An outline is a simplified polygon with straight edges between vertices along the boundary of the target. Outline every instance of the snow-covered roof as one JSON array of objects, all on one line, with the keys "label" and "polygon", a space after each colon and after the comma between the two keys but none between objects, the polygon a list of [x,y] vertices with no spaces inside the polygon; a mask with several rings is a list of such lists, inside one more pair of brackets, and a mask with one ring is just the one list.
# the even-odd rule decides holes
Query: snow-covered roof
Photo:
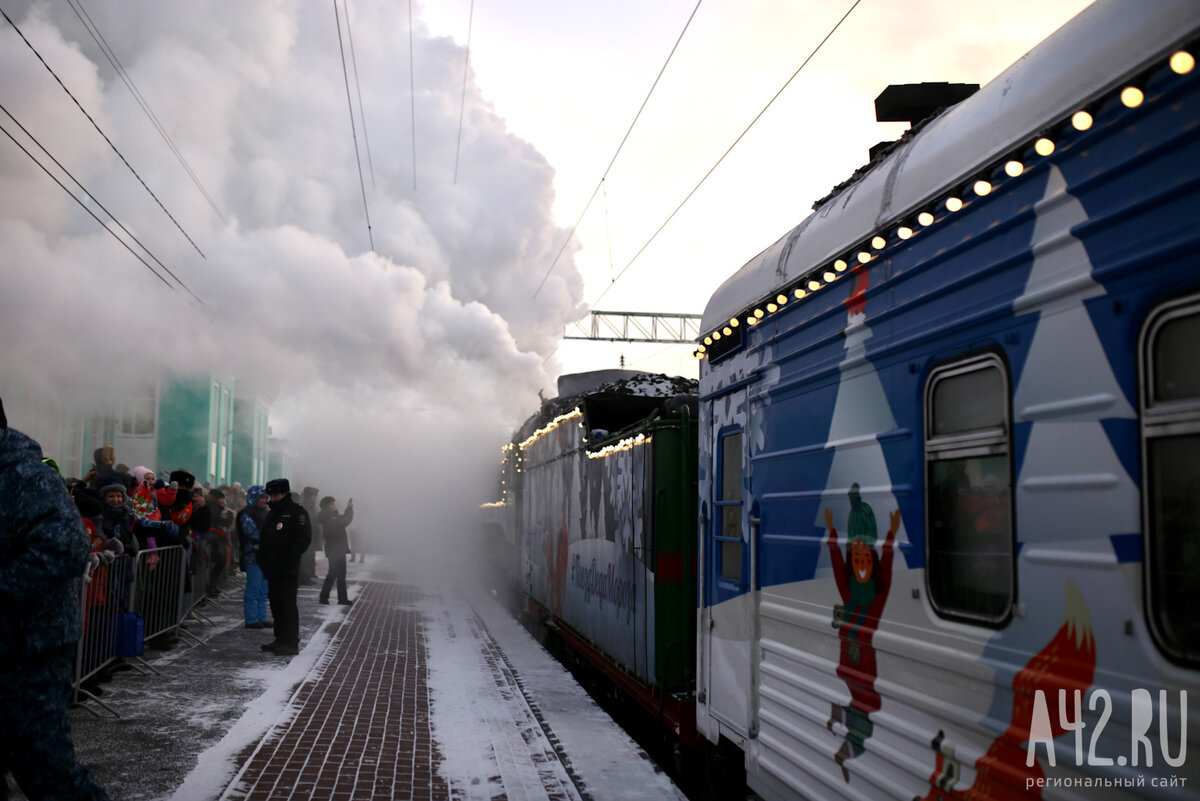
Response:
[{"label": "snow-covered roof", "polygon": [[875,232],[937,198],[941,192],[972,177],[983,167],[999,160],[1051,123],[1060,121],[1178,43],[1194,35],[1200,23],[1197,0],[1157,0],[1149,4],[1121,0],[1098,0],[975,94],[937,117],[900,144],[861,178],[834,195],[802,223],[750,261],[716,290],[705,309],[701,330],[706,332],[724,324],[751,304],[841,256]]}]

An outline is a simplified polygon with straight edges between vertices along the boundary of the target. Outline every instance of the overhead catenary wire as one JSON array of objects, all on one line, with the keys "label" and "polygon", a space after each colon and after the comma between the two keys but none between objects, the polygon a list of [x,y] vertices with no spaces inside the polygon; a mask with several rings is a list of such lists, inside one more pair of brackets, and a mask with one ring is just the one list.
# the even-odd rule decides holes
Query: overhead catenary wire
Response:
[{"label": "overhead catenary wire", "polygon": [[415,104],[414,39],[412,17],[412,0],[409,0],[408,5],[409,64],[410,68],[410,107],[413,185],[414,193],[417,189],[417,159],[416,136]]},{"label": "overhead catenary wire", "polygon": [[341,16],[338,10],[337,0],[333,0],[339,45],[341,57],[352,135],[359,178],[367,230],[371,251],[375,250],[362,166],[362,162],[359,150],[355,121],[344,48],[341,31]]},{"label": "overhead catenary wire", "polygon": [[[150,271],[157,278],[170,289],[178,293],[178,289],[173,285],[123,239],[117,234],[44,164],[27,148],[22,144],[4,124],[0,122],[0,130],[86,212]],[[190,296],[207,309],[207,305],[164,265],[122,224],[59,162],[9,113],[7,109],[0,106],[3,111],[68,177],[128,235],[182,287]]]},{"label": "overhead catenary wire", "polygon": [[607,177],[665,71],[697,12],[703,0],[698,0],[669,54],[613,155],[601,178],[565,239],[554,260],[533,294],[534,299],[538,295],[558,263]]},{"label": "overhead catenary wire", "polygon": [[[203,305],[203,301],[172,271],[105,206],[85,187],[73,175],[4,105],[0,103],[0,111],[10,119],[21,131],[29,139],[90,199],[131,239],[182,288]],[[40,161],[14,138],[11,133],[5,130],[6,135],[46,172],[51,178],[55,178]],[[107,229],[107,225],[93,214],[92,216]],[[66,186],[58,182],[60,186],[74,196]],[[155,271],[156,276],[162,277]]]},{"label": "overhead catenary wire", "polygon": [[470,49],[473,21],[473,12],[474,0],[471,0],[469,10],[468,23],[462,92],[460,104],[460,116],[456,149],[454,180],[455,185],[458,177],[465,108],[465,101],[470,61]]},{"label": "overhead catenary wire", "polygon": [[589,307],[593,308],[600,301],[666,227],[676,215],[716,170],[725,159],[807,65],[817,54],[859,4],[862,0],[855,0],[851,6],[759,112],[729,146],[720,157],[634,255],[626,265],[595,299]]},{"label": "overhead catenary wire", "polygon": [[63,90],[71,99],[126,167],[134,176],[176,227],[202,258],[207,258],[203,252],[166,208],[158,197],[149,187],[108,136],[100,127],[75,96],[50,66],[4,10],[0,7],[0,13],[22,39]]},{"label": "overhead catenary wire", "polygon": [[145,114],[174,155],[222,224],[227,222],[223,213],[187,161],[123,66],[94,21],[83,6],[81,0],[68,0],[71,8],[126,86]]},{"label": "overhead catenary wire", "polygon": [[365,109],[362,98],[360,81],[357,66],[357,62],[352,33],[348,4],[348,0],[344,0],[347,26],[347,37],[350,47],[351,62],[355,78],[356,93],[358,98],[360,120],[363,133],[364,145],[367,155],[367,159],[372,179],[372,186],[375,187],[375,176],[367,126],[365,120]]},{"label": "overhead catenary wire", "polygon": [[[593,309],[607,293],[662,231],[737,145],[790,84],[818,53],[862,1],[855,0],[851,6],[834,25],[792,74],[713,165],[671,213],[646,242],[588,307]],[[545,366],[558,350],[557,344],[541,363]]]}]

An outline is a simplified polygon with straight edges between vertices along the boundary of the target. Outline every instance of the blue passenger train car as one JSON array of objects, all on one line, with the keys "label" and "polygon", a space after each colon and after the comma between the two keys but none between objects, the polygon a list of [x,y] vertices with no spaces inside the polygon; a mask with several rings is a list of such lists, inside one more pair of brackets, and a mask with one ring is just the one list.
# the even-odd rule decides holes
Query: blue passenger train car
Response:
[{"label": "blue passenger train car", "polygon": [[718,289],[704,312],[699,421],[699,598],[696,665],[697,726],[708,739],[742,749],[749,786],[766,799],[1177,798],[1200,793],[1200,381],[1200,84],[1195,67],[1200,6],[1191,0],[1095,3],[976,94],[913,130]]}]

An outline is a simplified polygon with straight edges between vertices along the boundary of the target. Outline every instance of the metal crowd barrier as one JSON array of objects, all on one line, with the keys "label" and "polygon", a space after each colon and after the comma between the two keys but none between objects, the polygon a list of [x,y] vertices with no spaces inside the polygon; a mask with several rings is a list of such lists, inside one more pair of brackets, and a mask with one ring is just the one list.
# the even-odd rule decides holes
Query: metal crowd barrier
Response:
[{"label": "metal crowd barrier", "polygon": [[77,645],[73,701],[82,695],[94,700],[114,715],[117,714],[82,685],[120,657],[127,655],[121,637],[132,618],[133,578],[133,567],[131,558],[123,555],[106,565],[102,564],[86,572],[79,584],[79,601],[83,627],[83,632]]},{"label": "metal crowd barrier", "polygon": [[145,549],[137,553],[133,611],[141,615],[144,622],[144,642],[165,634],[176,632],[184,615],[182,599],[187,580],[187,568],[186,553],[181,545],[161,548]]},{"label": "metal crowd barrier", "polygon": [[72,700],[78,702],[81,696],[94,701],[115,716],[120,716],[83,685],[121,658],[140,672],[159,672],[140,658],[146,642],[163,635],[183,637],[200,644],[201,639],[183,628],[193,616],[212,626],[214,623],[196,608],[206,602],[220,608],[210,591],[217,589],[224,574],[214,569],[213,548],[204,540],[188,548],[177,546],[141,550],[136,556],[121,555],[110,564],[91,569],[76,583],[84,631],[78,643]]}]

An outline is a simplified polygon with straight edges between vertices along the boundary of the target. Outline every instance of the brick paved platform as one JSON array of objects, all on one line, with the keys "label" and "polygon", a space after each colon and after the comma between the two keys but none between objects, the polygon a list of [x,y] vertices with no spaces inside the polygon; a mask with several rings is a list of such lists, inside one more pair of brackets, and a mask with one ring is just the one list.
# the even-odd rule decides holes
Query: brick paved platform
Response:
[{"label": "brick paved platform", "polygon": [[[487,625],[461,593],[426,591],[400,582],[371,581],[363,587],[338,629],[306,678],[300,683],[282,715],[258,744],[241,753],[238,772],[220,797],[221,801],[367,801],[371,799],[440,801],[602,801],[611,795],[588,793],[572,769],[570,760]],[[627,759],[627,747],[617,747],[612,757],[619,762]]]},{"label": "brick paved platform", "polygon": [[453,798],[449,785],[436,773],[440,758],[430,730],[430,702],[427,685],[426,658],[419,590],[404,584],[370,583],[361,593],[318,665],[292,698],[292,717],[277,724],[259,744],[222,797],[231,801],[274,801],[324,799],[332,801],[365,801],[369,799],[418,799],[430,801]]}]

